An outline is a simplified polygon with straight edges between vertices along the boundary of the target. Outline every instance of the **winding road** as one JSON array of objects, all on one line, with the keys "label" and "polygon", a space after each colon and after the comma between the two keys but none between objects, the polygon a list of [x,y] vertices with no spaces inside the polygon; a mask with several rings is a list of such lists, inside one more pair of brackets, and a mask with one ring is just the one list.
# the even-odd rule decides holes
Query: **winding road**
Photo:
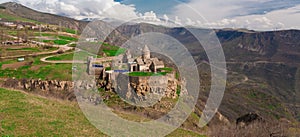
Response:
[{"label": "winding road", "polygon": [[[55,54],[59,52],[60,51],[64,52],[74,49],[73,47],[69,47],[70,45],[75,44],[77,43],[75,42],[71,42],[71,43],[64,45],[52,45],[52,47],[56,47],[58,48],[57,50],[45,52],[35,53],[23,55],[19,55],[11,56],[0,57],[0,59],[11,59],[23,57],[29,57],[43,55]],[[29,42],[42,45],[47,45],[46,43],[30,40],[28,40]],[[18,39],[18,37],[2,34],[3,35],[7,37],[13,38],[14,39]]]},{"label": "winding road", "polygon": [[[70,64],[74,63],[85,64],[87,63],[87,61],[77,60],[67,60],[55,61],[47,60],[47,59],[52,57],[64,55],[65,54],[59,54],[57,55],[53,55],[41,58],[40,60],[43,62],[57,64]],[[111,61],[115,59],[115,57],[106,57],[102,58],[97,58],[93,60],[96,62],[102,62]],[[79,52],[82,50],[78,49],[76,49],[78,50],[74,52]],[[73,54],[71,53],[64,53],[67,54]]]}]

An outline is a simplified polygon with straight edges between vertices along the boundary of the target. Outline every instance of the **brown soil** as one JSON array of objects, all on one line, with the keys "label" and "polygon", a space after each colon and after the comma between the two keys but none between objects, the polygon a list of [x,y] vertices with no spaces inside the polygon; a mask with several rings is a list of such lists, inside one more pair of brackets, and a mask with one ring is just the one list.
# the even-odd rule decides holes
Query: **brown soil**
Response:
[{"label": "brown soil", "polygon": [[12,48],[13,49],[17,49],[28,48],[28,46],[22,46],[24,45],[20,46],[4,46],[4,49]]},{"label": "brown soil", "polygon": [[29,64],[28,62],[15,62],[17,63],[8,64],[4,64],[2,65],[2,69],[17,69],[23,66],[25,66]]},{"label": "brown soil", "polygon": [[40,67],[44,66],[42,65],[35,65],[37,66],[32,66],[30,69],[30,70],[35,71],[40,69]]}]

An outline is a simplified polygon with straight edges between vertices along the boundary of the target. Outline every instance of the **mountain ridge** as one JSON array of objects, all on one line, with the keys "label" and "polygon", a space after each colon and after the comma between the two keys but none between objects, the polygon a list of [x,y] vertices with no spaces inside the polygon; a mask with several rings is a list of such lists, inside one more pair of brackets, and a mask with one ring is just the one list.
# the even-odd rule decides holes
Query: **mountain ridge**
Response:
[{"label": "mountain ridge", "polygon": [[84,29],[87,24],[87,22],[81,21],[67,17],[57,15],[48,13],[40,12],[29,8],[21,4],[20,4],[13,2],[6,2],[8,3],[4,3],[0,4],[0,6],[5,8],[5,10],[6,10],[17,16],[33,20],[40,22],[58,26],[60,25],[67,28],[74,29],[81,31]]},{"label": "mountain ridge", "polygon": [[[295,96],[296,72],[300,62],[300,30],[261,31],[263,32],[241,29],[214,29],[224,50],[228,69],[231,72],[228,77],[234,77],[235,72],[241,76],[245,75],[249,80],[244,83],[239,83],[236,85],[227,87],[223,102],[219,111],[232,121],[238,117],[250,111],[257,111],[264,114],[265,117],[273,117],[278,118],[287,117],[287,119],[300,121],[300,112],[299,108],[295,108],[293,103],[299,103],[292,101],[296,100]],[[197,40],[186,28],[182,27],[171,28],[145,23],[139,23],[139,24],[119,26],[105,41],[113,45],[122,45],[128,40],[139,35],[151,32],[156,32],[172,36],[185,45],[189,49],[197,64],[208,60],[206,54],[201,45]],[[47,13],[42,13],[28,8],[20,4],[12,3],[5,3],[0,5],[12,13],[17,16],[50,24],[57,25],[61,25],[68,28],[74,28],[83,31],[86,26],[89,22],[77,20]],[[200,102],[206,102],[205,96]],[[106,26],[110,24],[99,21]],[[193,28],[191,29],[206,30],[199,28]],[[283,104],[276,104],[278,102]],[[208,73],[208,71],[202,73]]]}]

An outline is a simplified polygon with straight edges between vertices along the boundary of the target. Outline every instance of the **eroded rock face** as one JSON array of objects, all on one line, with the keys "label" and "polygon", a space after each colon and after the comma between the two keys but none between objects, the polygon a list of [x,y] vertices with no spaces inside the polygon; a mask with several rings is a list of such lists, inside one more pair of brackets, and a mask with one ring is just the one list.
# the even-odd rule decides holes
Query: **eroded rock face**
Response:
[{"label": "eroded rock face", "polygon": [[[11,80],[7,80],[5,83],[5,85],[13,88],[23,88],[24,90],[28,90],[32,91],[37,90],[47,91],[50,90],[67,91],[73,90],[74,86],[74,83],[69,81],[65,81],[49,80],[47,81],[46,79],[45,81],[40,79],[37,80],[33,79],[29,79],[31,80],[24,79],[20,81],[12,79]],[[16,83],[12,81],[15,81],[19,84],[15,85],[11,85],[10,83]]]},{"label": "eroded rock face", "polygon": [[23,90],[46,96],[50,96],[58,98],[66,99],[70,100],[74,100],[75,99],[75,95],[73,93],[74,86],[74,82],[70,81],[63,81],[51,80],[31,79],[20,79],[22,80],[14,79],[6,79],[2,84],[3,87],[11,88],[16,89]]},{"label": "eroded rock face", "polygon": [[153,77],[129,77],[130,84],[129,85],[132,90],[136,92],[134,93],[139,97],[145,97],[146,95],[153,94],[159,95],[163,97],[172,98],[176,98],[177,96],[176,92],[177,88],[178,81],[175,79],[169,79],[168,76],[157,76]]}]

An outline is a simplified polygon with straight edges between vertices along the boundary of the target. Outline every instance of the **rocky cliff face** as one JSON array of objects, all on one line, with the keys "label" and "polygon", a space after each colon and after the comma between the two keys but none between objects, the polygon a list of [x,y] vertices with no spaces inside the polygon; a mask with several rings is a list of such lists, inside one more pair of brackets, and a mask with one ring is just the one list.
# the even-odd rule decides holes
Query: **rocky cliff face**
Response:
[{"label": "rocky cliff face", "polygon": [[62,99],[66,99],[71,101],[75,100],[74,90],[75,86],[78,89],[86,89],[84,90],[92,89],[96,83],[97,82],[79,81],[78,80],[75,84],[73,81],[63,81],[51,80],[31,79],[20,79],[22,80],[14,79],[7,79],[2,82],[0,82],[0,86],[8,88],[10,88],[22,90],[35,93],[44,96],[49,97],[53,97]]},{"label": "rocky cliff face", "polygon": [[178,96],[176,92],[177,92],[178,85],[180,84],[178,80],[173,76],[176,74],[169,74],[165,76],[143,77],[138,77],[128,76],[125,74],[108,74],[102,73],[98,82],[97,81],[98,86],[106,90],[107,91],[113,91],[117,93],[123,98],[125,98],[135,102],[138,101],[146,100],[148,95],[148,97],[152,95],[163,97],[171,98],[175,98]]},{"label": "rocky cliff face", "polygon": [[169,76],[156,76],[154,77],[129,77],[130,85],[131,88],[135,91],[138,96],[144,96],[147,94],[156,94],[164,96],[162,97],[172,98],[174,98],[173,99],[177,97],[176,90],[177,90],[177,86],[179,83],[176,79]]},{"label": "rocky cliff face", "polygon": [[46,80],[24,79],[20,80],[14,79],[7,79],[2,83],[0,83],[3,87],[16,89],[23,90],[45,96],[71,100],[74,100],[75,98],[74,94],[73,93],[74,83],[69,81]]}]

